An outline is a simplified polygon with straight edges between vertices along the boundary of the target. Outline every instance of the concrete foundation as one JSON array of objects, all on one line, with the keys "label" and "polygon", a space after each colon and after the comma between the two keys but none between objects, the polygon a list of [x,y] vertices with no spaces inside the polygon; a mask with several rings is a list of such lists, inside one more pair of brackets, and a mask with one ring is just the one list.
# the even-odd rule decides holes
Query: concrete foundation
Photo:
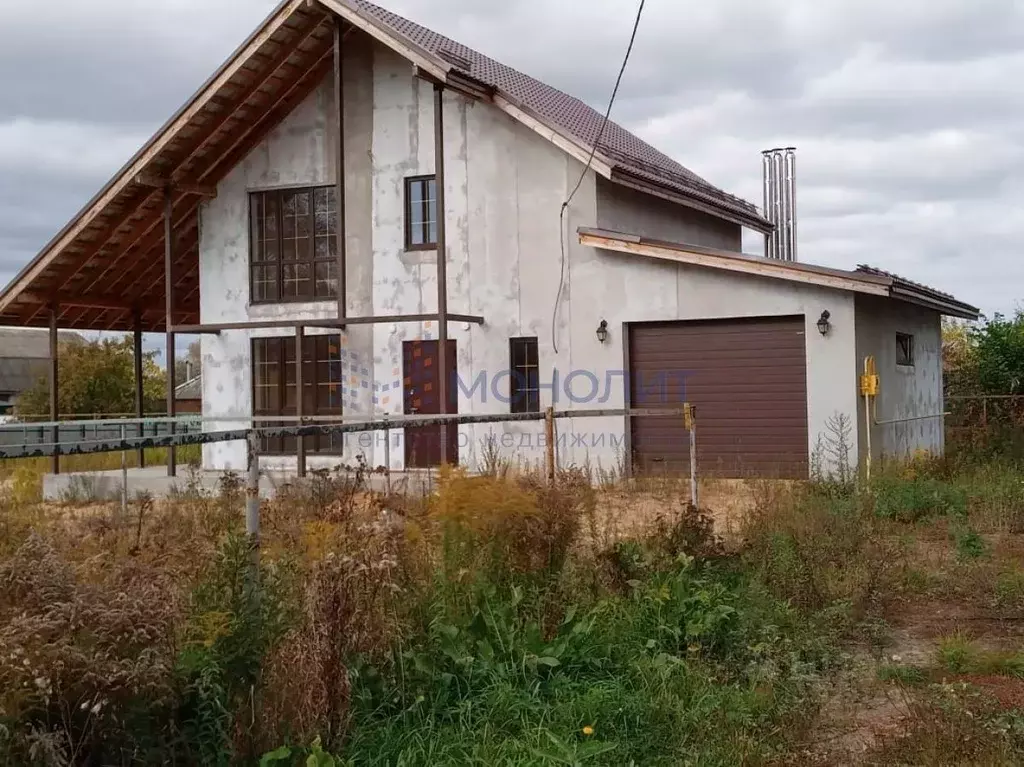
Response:
[{"label": "concrete foundation", "polygon": [[[192,489],[211,494],[217,493],[222,479],[227,472],[203,469],[192,472],[183,468],[178,477],[168,477],[164,466],[127,469],[127,483],[129,499],[133,499],[140,492],[148,493],[157,498],[163,498]],[[116,500],[121,497],[124,480],[122,470],[70,473],[57,475],[48,474],[43,477],[43,498],[47,501],[99,501]],[[436,483],[436,473],[424,471],[392,473],[390,479],[377,473],[367,476],[367,488],[382,492],[388,490],[398,493],[424,494],[431,491]],[[281,488],[298,481],[294,472],[261,471],[259,490],[262,498],[272,498]],[[237,475],[244,482],[244,475]]]}]

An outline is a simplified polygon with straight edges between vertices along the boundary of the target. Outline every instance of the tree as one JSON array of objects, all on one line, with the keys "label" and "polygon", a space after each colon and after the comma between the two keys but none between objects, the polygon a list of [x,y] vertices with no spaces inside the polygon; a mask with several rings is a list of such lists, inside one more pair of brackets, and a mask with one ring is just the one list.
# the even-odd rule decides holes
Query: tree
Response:
[{"label": "tree", "polygon": [[[127,336],[120,340],[105,340],[90,342],[60,342],[58,358],[58,408],[62,415],[126,414],[135,412],[134,354],[132,336]],[[155,351],[143,356],[143,389],[144,413],[164,412],[166,408],[166,375],[155,361]],[[18,397],[15,406],[15,414],[19,416],[45,416],[49,414],[49,380],[45,375]]]},{"label": "tree", "polygon": [[978,383],[984,394],[1024,394],[1024,311],[1018,310],[1012,320],[998,313],[989,321],[971,331],[971,338],[976,350]]}]

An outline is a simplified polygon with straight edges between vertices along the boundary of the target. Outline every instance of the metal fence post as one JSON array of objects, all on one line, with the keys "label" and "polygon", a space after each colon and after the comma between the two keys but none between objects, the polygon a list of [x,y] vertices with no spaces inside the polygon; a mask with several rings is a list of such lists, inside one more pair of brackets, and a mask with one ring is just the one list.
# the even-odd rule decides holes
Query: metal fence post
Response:
[{"label": "metal fence post", "polygon": [[688,403],[684,403],[684,422],[689,434],[690,487],[691,493],[691,505],[695,508],[699,508],[696,443],[695,406]]},{"label": "metal fence post", "polygon": [[[127,462],[127,456],[126,451],[122,448],[121,454],[122,491],[121,496],[121,504],[122,518],[127,520],[128,498],[128,490],[127,483],[128,479]],[[122,423],[120,427],[120,434],[122,443],[124,443],[126,436],[126,432],[125,425]]]},{"label": "metal fence post", "polygon": [[554,411],[553,407],[547,407],[545,414],[546,457],[547,469],[547,478],[549,483],[553,484],[555,480],[555,446],[554,423]]},{"label": "metal fence post", "polygon": [[[391,449],[390,440],[391,436],[389,427],[384,429],[385,436],[384,455],[385,482],[387,495],[390,495],[392,491],[390,462],[391,458]],[[383,419],[386,428],[389,420],[386,414]]]},{"label": "metal fence post", "polygon": [[249,434],[247,442],[248,467],[245,508],[246,526],[246,532],[250,542],[252,562],[255,567],[259,565],[260,524],[259,462],[258,447],[258,437],[254,431]]}]

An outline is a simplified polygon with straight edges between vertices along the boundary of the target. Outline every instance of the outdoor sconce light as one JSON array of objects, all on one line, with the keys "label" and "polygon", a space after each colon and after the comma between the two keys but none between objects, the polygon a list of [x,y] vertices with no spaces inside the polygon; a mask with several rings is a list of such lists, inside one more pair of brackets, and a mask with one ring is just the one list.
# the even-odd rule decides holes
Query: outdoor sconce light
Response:
[{"label": "outdoor sconce light", "polygon": [[830,316],[830,312],[827,310],[823,310],[816,324],[819,332],[822,336],[827,336],[831,329]]},{"label": "outdoor sconce light", "polygon": [[607,340],[609,334],[608,331],[608,324],[606,320],[602,319],[597,329],[596,334],[598,339],[601,344],[604,344]]}]

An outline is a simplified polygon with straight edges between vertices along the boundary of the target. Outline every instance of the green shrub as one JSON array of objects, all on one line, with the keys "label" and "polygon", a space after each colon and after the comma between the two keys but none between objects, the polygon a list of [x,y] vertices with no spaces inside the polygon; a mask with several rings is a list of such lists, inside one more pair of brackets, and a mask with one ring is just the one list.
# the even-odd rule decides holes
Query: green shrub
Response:
[{"label": "green shrub", "polygon": [[954,538],[957,560],[963,562],[980,559],[989,555],[989,548],[984,538],[973,529],[965,528],[954,533]]},{"label": "green shrub", "polygon": [[[246,535],[233,533],[228,536],[192,594],[190,614],[184,632],[184,645],[178,657],[176,672],[184,688],[180,717],[190,752],[200,763],[214,765],[227,764],[237,757],[253,757],[253,747],[243,721],[244,714],[253,715],[251,704],[264,659],[295,618],[289,611],[285,577],[278,568],[266,567],[261,569],[258,579],[252,565],[252,544]],[[242,742],[237,743],[239,732]]]},{"label": "green shrub", "polygon": [[948,482],[929,476],[900,477],[890,473],[879,476],[872,483],[875,513],[880,517],[903,522],[915,522],[928,518],[942,516],[965,517],[967,513],[967,495],[962,489]]}]

